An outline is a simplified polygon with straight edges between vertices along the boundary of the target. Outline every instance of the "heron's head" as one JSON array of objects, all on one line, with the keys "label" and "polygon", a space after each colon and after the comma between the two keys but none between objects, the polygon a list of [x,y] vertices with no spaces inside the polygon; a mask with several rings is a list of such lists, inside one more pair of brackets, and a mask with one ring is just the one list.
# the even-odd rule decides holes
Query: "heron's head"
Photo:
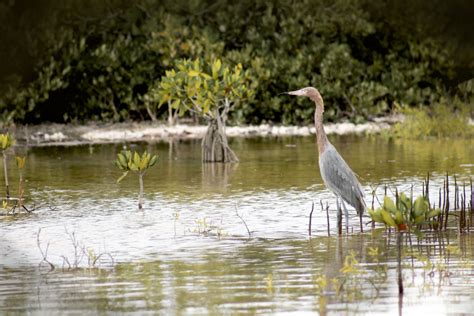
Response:
[{"label": "heron's head", "polygon": [[318,90],[316,88],[312,87],[306,87],[295,91],[291,91],[287,93],[290,95],[301,96],[311,97],[313,98],[319,96],[320,96],[320,94]]},{"label": "heron's head", "polygon": [[321,105],[323,107],[322,97],[317,89],[313,87],[306,87],[301,89],[293,91],[288,92],[286,93],[290,95],[301,96],[305,96],[310,98],[315,101],[317,105]]}]

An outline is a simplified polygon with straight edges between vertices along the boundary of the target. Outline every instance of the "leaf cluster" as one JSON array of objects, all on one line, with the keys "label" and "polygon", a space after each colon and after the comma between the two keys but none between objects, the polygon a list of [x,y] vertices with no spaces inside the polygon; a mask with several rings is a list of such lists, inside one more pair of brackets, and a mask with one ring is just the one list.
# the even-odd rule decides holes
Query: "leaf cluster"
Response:
[{"label": "leaf cluster", "polygon": [[140,155],[137,151],[132,152],[129,150],[125,150],[117,154],[117,158],[114,162],[115,166],[124,172],[122,176],[117,180],[117,183],[121,181],[128,175],[129,171],[136,172],[140,174],[145,174],[146,170],[152,167],[156,164],[158,157],[157,155],[152,155],[146,151]]},{"label": "leaf cluster", "polygon": [[3,133],[1,134],[0,135],[0,149],[4,151],[6,150],[13,145],[14,145],[15,141],[11,135],[9,134],[11,133]]},{"label": "leaf cluster", "polygon": [[389,227],[393,227],[399,230],[406,230],[407,228],[431,223],[434,218],[441,214],[441,209],[431,209],[428,200],[423,196],[419,196],[414,202],[402,192],[398,197],[395,202],[387,196],[384,197],[383,206],[375,210],[368,209],[368,212],[373,221],[384,224]]},{"label": "leaf cluster", "polygon": [[165,74],[145,96],[148,101],[155,102],[160,106],[167,103],[171,108],[176,109],[181,116],[185,114],[188,110],[193,110],[205,116],[214,117],[214,111],[224,106],[225,102],[234,105],[244,100],[251,98],[253,94],[249,84],[248,71],[244,71],[240,63],[232,67],[223,64],[220,59],[216,59],[211,62],[207,62],[202,59],[196,59],[192,60],[182,59],[176,62],[174,69],[166,71]]}]

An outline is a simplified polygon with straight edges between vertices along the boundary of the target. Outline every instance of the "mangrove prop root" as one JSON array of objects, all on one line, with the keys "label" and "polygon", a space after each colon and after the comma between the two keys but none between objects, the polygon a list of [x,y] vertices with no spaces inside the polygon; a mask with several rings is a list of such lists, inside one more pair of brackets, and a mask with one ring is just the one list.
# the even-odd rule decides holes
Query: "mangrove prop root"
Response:
[{"label": "mangrove prop root", "polygon": [[228,105],[222,110],[222,114],[218,109],[214,112],[214,117],[209,119],[208,127],[205,135],[202,141],[202,158],[203,162],[212,162],[235,163],[239,161],[236,155],[229,147],[225,130],[226,114],[228,110]]}]

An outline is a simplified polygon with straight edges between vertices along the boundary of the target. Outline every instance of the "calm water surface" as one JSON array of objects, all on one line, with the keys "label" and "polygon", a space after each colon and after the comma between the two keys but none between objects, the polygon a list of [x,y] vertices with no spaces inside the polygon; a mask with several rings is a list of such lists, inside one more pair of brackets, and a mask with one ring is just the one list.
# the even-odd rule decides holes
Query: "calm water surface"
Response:
[{"label": "calm water surface", "polygon": [[[399,313],[401,307],[404,314],[433,313],[474,313],[474,237],[472,232],[460,236],[454,231],[412,240],[412,246],[406,245],[403,262],[406,291],[403,301],[399,301],[395,272],[396,254],[393,237],[384,232],[367,230],[363,235],[358,234],[358,218],[351,212],[351,235],[335,238],[335,198],[324,187],[318,171],[316,149],[313,138],[280,138],[276,139],[233,139],[230,143],[242,162],[235,165],[202,165],[200,161],[200,143],[196,141],[59,147],[17,148],[16,152],[28,155],[25,175],[28,180],[29,205],[41,205],[39,209],[29,216],[0,217],[0,312],[63,313],[96,313],[101,311],[170,314],[298,313],[361,314]],[[474,170],[474,146],[472,140],[424,141],[403,141],[350,136],[330,138],[332,142],[361,179],[369,205],[373,188],[381,198],[385,185],[390,195],[396,186],[399,190],[420,192],[423,179],[429,170],[432,175],[432,194],[436,197],[445,172],[456,173],[458,181],[468,181]],[[145,177],[145,209],[138,212],[136,204],[138,180],[131,175],[118,185],[115,181],[121,174],[111,163],[119,149],[129,146],[159,153],[159,162]],[[77,249],[83,249],[92,257],[105,253],[96,263],[104,269],[88,269],[90,261]],[[331,238],[327,236],[326,214],[319,207],[320,200],[329,205]],[[308,216],[313,200],[317,206],[313,216],[312,238],[308,238]],[[40,229],[39,245],[56,268],[51,273],[42,258],[37,237]],[[11,160],[11,178],[14,196],[17,176]],[[67,270],[69,264],[83,269]],[[251,233],[251,239],[243,220]]]}]

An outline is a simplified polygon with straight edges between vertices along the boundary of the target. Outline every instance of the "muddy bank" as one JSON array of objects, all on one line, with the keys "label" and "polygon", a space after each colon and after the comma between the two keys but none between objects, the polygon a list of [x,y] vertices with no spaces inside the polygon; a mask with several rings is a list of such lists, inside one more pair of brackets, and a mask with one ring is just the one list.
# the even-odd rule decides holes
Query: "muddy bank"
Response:
[{"label": "muddy bank", "polygon": [[[71,145],[101,143],[110,143],[126,141],[154,141],[172,139],[188,139],[201,138],[207,127],[203,125],[186,125],[180,124],[172,126],[161,123],[143,122],[123,123],[108,124],[92,123],[84,125],[58,124],[46,124],[31,126],[17,126],[12,130],[18,143],[35,146],[54,145]],[[226,130],[229,137],[273,137],[296,136],[307,136],[315,134],[315,128],[311,126],[283,126],[263,124],[256,126],[228,126]],[[377,133],[390,127],[393,123],[401,120],[400,116],[391,116],[360,124],[355,124],[347,122],[327,124],[325,128],[328,134],[372,133]]]}]

